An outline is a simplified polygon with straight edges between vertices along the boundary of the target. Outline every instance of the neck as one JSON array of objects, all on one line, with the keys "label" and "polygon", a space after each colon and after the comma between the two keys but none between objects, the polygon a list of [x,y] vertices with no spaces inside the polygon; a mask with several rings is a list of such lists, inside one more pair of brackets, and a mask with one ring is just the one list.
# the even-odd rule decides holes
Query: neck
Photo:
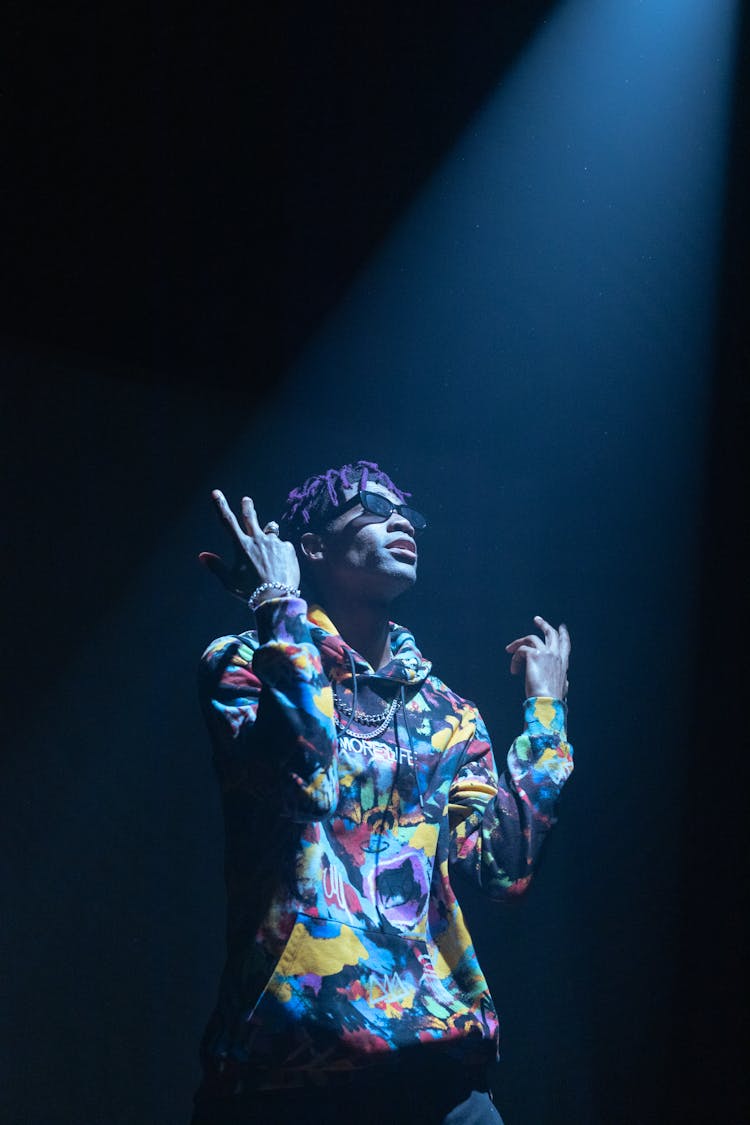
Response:
[{"label": "neck", "polygon": [[333,597],[326,597],[324,605],[326,612],[347,644],[367,660],[374,670],[381,668],[390,658],[390,623],[387,605],[361,602],[342,601]]}]

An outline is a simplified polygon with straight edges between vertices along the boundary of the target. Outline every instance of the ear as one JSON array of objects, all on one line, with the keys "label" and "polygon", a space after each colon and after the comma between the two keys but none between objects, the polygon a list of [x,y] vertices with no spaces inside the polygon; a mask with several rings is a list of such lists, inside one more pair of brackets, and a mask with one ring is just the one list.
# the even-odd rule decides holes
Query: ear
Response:
[{"label": "ear", "polygon": [[310,561],[318,561],[324,558],[325,554],[325,546],[323,538],[317,533],[311,532],[305,532],[300,539],[300,549],[303,555]]}]

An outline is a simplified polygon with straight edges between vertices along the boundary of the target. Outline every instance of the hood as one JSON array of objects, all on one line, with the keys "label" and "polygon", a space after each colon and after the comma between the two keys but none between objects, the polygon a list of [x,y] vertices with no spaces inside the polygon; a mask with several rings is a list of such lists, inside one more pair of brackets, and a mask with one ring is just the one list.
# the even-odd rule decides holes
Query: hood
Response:
[{"label": "hood", "polygon": [[320,606],[312,606],[308,614],[313,639],[320,652],[324,670],[329,679],[340,681],[351,677],[353,665],[359,679],[381,680],[386,679],[398,684],[421,686],[431,671],[431,662],[425,660],[417,647],[413,636],[406,627],[390,622],[391,659],[377,671],[358,653],[348,645],[337,631],[335,625]]}]

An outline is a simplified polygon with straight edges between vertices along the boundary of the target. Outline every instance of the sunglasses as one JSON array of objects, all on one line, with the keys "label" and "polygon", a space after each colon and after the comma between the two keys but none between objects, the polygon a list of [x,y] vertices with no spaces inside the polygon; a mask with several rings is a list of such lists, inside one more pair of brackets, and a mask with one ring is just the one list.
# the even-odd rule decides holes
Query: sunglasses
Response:
[{"label": "sunglasses", "polygon": [[366,513],[378,516],[382,520],[388,519],[394,511],[406,519],[411,525],[415,533],[424,530],[428,524],[425,517],[419,512],[408,505],[392,503],[388,498],[378,493],[360,490],[356,495],[339,507],[336,513],[336,517],[341,514],[360,504]]}]

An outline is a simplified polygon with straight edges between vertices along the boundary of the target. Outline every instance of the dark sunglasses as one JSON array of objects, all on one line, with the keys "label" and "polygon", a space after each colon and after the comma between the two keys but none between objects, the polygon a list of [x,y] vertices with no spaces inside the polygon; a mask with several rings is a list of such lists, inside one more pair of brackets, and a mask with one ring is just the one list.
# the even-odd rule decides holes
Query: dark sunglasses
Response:
[{"label": "dark sunglasses", "polygon": [[359,504],[369,514],[378,516],[383,520],[389,519],[394,510],[409,522],[416,533],[425,529],[427,525],[425,517],[419,512],[405,504],[395,504],[382,494],[360,490],[357,494],[338,508],[335,518]]}]

